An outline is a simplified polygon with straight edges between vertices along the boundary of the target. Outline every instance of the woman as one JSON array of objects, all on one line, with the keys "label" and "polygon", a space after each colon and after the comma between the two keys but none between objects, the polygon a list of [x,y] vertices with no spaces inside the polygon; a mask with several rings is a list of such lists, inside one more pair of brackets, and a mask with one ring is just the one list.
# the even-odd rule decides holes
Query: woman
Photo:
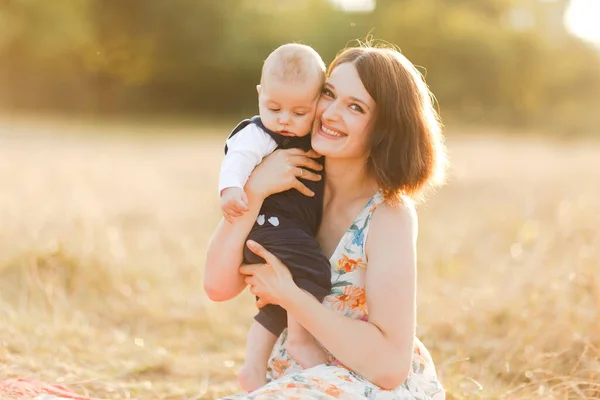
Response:
[{"label": "woman", "polygon": [[445,397],[428,351],[415,336],[415,309],[417,216],[411,200],[441,178],[445,159],[440,126],[428,89],[418,71],[404,56],[392,49],[359,47],[343,50],[331,64],[317,111],[312,134],[312,149],[326,157],[326,171],[323,216],[317,237],[322,249],[331,261],[333,291],[322,304],[296,286],[285,265],[255,242],[246,243],[251,250],[266,260],[265,264],[240,266],[245,239],[257,216],[263,199],[271,194],[292,188],[310,194],[296,177],[315,180],[320,179],[305,168],[320,170],[312,155],[296,150],[275,151],[256,168],[247,184],[250,210],[234,224],[221,222],[212,239],[208,250],[204,286],[210,298],[217,301],[232,299],[249,284],[251,293],[259,297],[258,306],[271,303],[280,305],[311,333],[330,355],[330,363],[303,370],[301,360],[293,360],[285,351],[286,333],[280,335],[269,362],[269,384],[249,394],[238,395],[250,399],[332,398],[357,399],[441,399]]}]

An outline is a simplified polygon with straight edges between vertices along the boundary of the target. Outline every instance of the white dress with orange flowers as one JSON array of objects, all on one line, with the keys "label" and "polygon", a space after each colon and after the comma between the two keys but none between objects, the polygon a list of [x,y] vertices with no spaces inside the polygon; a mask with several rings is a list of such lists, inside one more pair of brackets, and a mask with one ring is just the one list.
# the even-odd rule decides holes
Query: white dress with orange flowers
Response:
[{"label": "white dress with orange flowers", "polygon": [[[419,340],[415,338],[412,366],[409,376],[403,384],[394,390],[383,390],[347,368],[332,357],[330,363],[303,370],[284,350],[288,331],[284,331],[275,345],[268,364],[268,384],[254,392],[235,395],[223,399],[247,399],[254,400],[271,399],[275,400],[306,399],[366,399],[389,400],[428,400],[434,397],[444,399],[444,391],[437,377],[434,365],[429,352]],[[365,256],[365,244],[371,218],[375,209],[383,200],[383,196],[378,192],[367,204],[341,239],[330,260],[332,268],[332,292],[323,301],[326,306],[348,317],[368,321],[368,312],[365,291],[366,270],[368,266]]]}]

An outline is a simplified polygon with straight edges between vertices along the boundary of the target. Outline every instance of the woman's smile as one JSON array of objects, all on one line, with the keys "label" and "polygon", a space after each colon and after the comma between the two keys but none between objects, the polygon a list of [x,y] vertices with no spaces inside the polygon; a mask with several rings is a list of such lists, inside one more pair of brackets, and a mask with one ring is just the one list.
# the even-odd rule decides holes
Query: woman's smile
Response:
[{"label": "woman's smile", "polygon": [[332,139],[339,139],[343,137],[348,136],[347,135],[332,128],[327,126],[321,121],[319,125],[319,128],[317,133],[327,138]]}]

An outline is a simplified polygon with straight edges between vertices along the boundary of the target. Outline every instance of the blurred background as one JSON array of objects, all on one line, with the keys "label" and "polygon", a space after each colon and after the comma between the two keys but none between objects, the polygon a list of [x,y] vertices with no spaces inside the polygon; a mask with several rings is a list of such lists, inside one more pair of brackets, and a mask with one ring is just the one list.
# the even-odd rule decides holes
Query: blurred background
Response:
[{"label": "blurred background", "polygon": [[368,36],[397,45],[422,72],[436,97],[444,124],[450,161],[447,183],[419,205],[418,335],[431,352],[449,399],[600,399],[600,69],[600,0],[0,0],[0,399],[25,398],[2,392],[1,379],[24,377],[65,385],[81,394],[103,399],[211,399],[240,391],[235,375],[244,358],[245,337],[255,311],[253,297],[247,292],[226,303],[211,303],[202,290],[205,251],[220,218],[217,182],[225,138],[239,120],[257,113],[256,89],[263,60],[276,47],[290,40],[309,44],[329,63],[340,49]]},{"label": "blurred background", "polygon": [[259,79],[261,64],[272,49],[285,42],[298,41],[314,46],[327,63],[353,39],[364,38],[368,33],[399,46],[405,55],[421,68],[438,100],[444,119],[477,124],[497,124],[516,127],[539,127],[563,134],[598,132],[600,125],[600,34],[598,1],[592,0],[263,0],[178,0],[169,2],[156,0],[63,0],[52,2],[29,0],[3,0],[0,4],[0,107],[5,110],[57,112],[82,114],[227,115],[241,116],[256,112],[255,86]]}]

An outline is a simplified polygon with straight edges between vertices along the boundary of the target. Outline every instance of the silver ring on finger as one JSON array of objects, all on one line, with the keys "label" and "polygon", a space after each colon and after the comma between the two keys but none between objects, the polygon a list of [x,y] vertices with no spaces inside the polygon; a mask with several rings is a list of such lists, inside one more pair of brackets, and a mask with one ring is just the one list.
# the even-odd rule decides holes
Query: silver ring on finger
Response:
[{"label": "silver ring on finger", "polygon": [[303,177],[304,173],[304,169],[303,168],[299,168],[300,172],[300,177]]}]

